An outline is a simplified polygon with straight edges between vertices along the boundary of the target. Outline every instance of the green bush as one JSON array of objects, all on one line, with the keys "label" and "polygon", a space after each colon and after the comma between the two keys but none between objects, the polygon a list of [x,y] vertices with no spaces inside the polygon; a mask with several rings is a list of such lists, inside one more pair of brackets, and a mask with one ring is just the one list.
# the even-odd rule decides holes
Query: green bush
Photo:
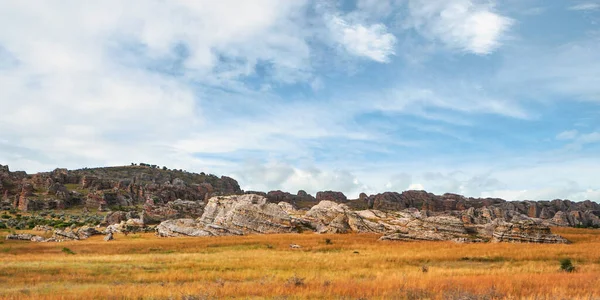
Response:
[{"label": "green bush", "polygon": [[68,254],[73,255],[76,253],[74,252],[70,249],[66,247],[63,247],[62,250],[62,252]]},{"label": "green bush", "polygon": [[574,272],[575,270],[575,265],[574,267],[570,259],[566,259],[566,258],[560,260],[560,269],[565,272]]}]

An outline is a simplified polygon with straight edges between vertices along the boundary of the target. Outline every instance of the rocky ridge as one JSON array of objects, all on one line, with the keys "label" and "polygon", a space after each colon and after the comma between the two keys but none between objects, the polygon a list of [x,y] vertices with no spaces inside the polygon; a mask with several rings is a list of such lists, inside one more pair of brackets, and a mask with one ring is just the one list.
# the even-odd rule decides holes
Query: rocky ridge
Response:
[{"label": "rocky ridge", "polygon": [[[243,192],[235,180],[225,176],[219,177],[202,173],[198,174],[143,164],[132,166],[72,170],[61,169],[30,175],[23,172],[11,172],[7,166],[0,165],[0,208],[4,210],[41,211],[83,207],[87,210],[111,211],[101,224],[111,227],[114,232],[126,231],[133,226],[142,227],[158,223],[159,234],[164,236],[187,235],[227,235],[296,232],[307,230],[324,233],[372,232],[382,234],[382,240],[451,240],[467,242],[493,241],[530,242],[565,242],[551,234],[547,226],[600,227],[600,204],[591,201],[575,202],[567,200],[537,201],[507,201],[495,198],[470,198],[455,194],[437,195],[423,191],[386,192],[374,195],[361,194],[358,200],[349,200],[342,192],[330,191],[318,192],[315,197],[303,191],[293,194],[281,191],[259,192]],[[14,219],[7,223],[0,219],[0,227],[16,223]]]},{"label": "rocky ridge", "polygon": [[269,203],[267,198],[261,195],[248,194],[210,198],[207,203],[204,214],[196,219],[180,219],[163,221],[156,228],[157,235],[164,237],[189,236],[212,236],[280,233],[296,233],[309,230],[319,233],[377,233],[382,234],[381,240],[390,240],[413,241],[419,240],[432,241],[452,240],[460,243],[479,242],[567,243],[566,239],[551,233],[549,227],[537,219],[521,216],[519,221],[514,223],[499,219],[483,224],[464,223],[463,218],[446,213],[432,214],[412,208],[399,211],[389,211],[371,210],[353,211],[347,205],[325,200],[306,211],[297,210],[289,204],[282,202],[278,204]]}]

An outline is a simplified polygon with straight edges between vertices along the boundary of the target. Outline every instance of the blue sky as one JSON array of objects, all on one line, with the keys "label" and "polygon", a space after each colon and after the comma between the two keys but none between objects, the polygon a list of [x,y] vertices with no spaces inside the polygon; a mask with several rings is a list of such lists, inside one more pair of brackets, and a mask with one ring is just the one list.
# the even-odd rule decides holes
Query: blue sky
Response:
[{"label": "blue sky", "polygon": [[500,197],[512,200],[565,198],[600,202],[600,1],[471,0],[223,1],[156,1],[99,1],[95,3],[76,1],[0,1],[0,164],[29,172],[46,171],[58,167],[76,168],[145,162],[185,170],[233,176],[246,190],[341,190],[351,197],[390,190],[423,189],[436,193],[453,192],[478,197]]}]

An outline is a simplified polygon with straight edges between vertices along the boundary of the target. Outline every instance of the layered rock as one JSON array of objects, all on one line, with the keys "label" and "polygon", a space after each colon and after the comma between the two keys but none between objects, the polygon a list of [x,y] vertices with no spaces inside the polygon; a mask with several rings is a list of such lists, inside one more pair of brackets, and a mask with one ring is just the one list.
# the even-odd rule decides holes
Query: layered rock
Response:
[{"label": "layered rock", "polygon": [[150,199],[158,205],[163,205],[178,199],[193,201],[205,201],[212,196],[238,194],[242,193],[238,183],[234,179],[225,176],[219,177],[213,175],[189,173],[182,170],[174,170],[160,169],[145,164],[141,166],[133,166],[83,169],[71,171],[63,169],[29,175],[23,172],[10,172],[7,166],[0,166],[0,207],[7,209],[12,207],[24,210],[63,209],[76,205],[82,204],[91,209],[107,210],[119,206],[131,206],[144,203]]},{"label": "layered rock", "polygon": [[183,235],[190,236],[232,235],[253,234],[287,233],[296,231],[296,227],[291,218],[282,207],[276,204],[268,202],[267,198],[259,195],[245,194],[247,195],[223,196],[219,196],[210,198],[204,209],[204,212],[200,218],[196,219],[186,219],[170,220],[162,222],[157,226],[156,231],[159,236],[179,236]]},{"label": "layered rock", "polygon": [[494,227],[492,242],[533,243],[556,244],[559,243],[569,243],[566,239],[558,235],[552,234],[549,227],[544,225],[540,222],[531,219],[514,223],[500,222]]},{"label": "layered rock", "polygon": [[204,205],[202,202],[177,199],[177,200],[161,205],[156,205],[152,200],[145,202],[142,218],[144,224],[152,224],[171,219],[191,218],[193,219],[201,217],[204,211]]},{"label": "layered rock", "polygon": [[248,194],[240,196],[214,197],[209,200],[201,217],[197,219],[188,218],[163,221],[156,229],[158,236],[203,236],[259,234],[295,232],[308,229],[320,233],[382,233],[381,240],[412,241],[442,241],[451,240],[459,242],[484,242],[492,240],[505,242],[559,243],[567,241],[551,233],[549,227],[525,215],[514,215],[514,224],[498,219],[492,220],[494,213],[483,208],[470,209],[472,217],[466,223],[464,216],[441,213],[433,214],[428,211],[421,211],[411,208],[400,211],[388,211],[372,210],[352,211],[347,205],[330,201],[322,201],[306,212],[298,210],[291,204],[284,202],[277,204],[269,203],[265,196]]},{"label": "layered rock", "polygon": [[367,221],[361,217],[355,212],[351,210],[347,205],[341,204],[331,201],[322,201],[310,209],[301,219],[303,223],[308,225],[319,233],[329,233],[370,232],[377,232],[378,230],[376,225]]},{"label": "layered rock", "polygon": [[273,203],[269,203],[265,197],[254,195],[238,195],[232,196],[214,197],[210,199],[204,209],[204,213],[200,219],[200,221],[206,224],[211,224],[239,230],[245,233],[281,233],[292,232],[296,229],[289,215],[278,205]]}]

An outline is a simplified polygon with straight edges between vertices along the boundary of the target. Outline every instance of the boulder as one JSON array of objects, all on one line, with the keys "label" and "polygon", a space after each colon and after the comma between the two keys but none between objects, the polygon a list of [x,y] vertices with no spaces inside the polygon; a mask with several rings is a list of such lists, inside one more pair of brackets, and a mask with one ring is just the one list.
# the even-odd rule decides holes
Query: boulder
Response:
[{"label": "boulder", "polygon": [[80,238],[75,232],[62,230],[55,230],[52,238],[59,241],[68,240],[80,240]]},{"label": "boulder", "polygon": [[92,227],[87,226],[83,226],[77,230],[77,234],[79,237],[79,239],[86,239],[94,235],[101,235],[102,233],[96,229]]},{"label": "boulder", "polygon": [[31,241],[34,236],[35,235],[29,234],[8,234],[5,239],[8,240],[20,240]]},{"label": "boulder", "polygon": [[115,212],[110,212],[105,216],[103,221],[102,224],[109,225],[118,224],[128,219],[127,216],[128,213],[123,211],[113,211]]}]

